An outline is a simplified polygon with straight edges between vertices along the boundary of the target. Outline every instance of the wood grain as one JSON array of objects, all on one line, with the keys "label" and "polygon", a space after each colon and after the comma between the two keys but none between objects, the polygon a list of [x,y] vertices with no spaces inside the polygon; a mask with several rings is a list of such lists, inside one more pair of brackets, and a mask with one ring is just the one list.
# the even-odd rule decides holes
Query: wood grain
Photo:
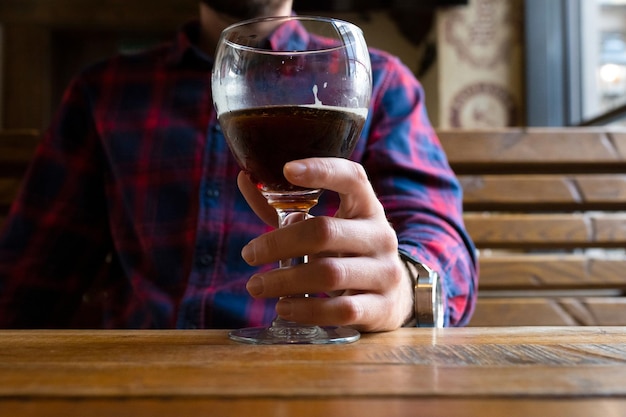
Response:
[{"label": "wood grain", "polygon": [[626,248],[626,213],[599,213],[595,212],[579,213],[550,213],[546,214],[518,213],[477,213],[469,212],[464,215],[465,224],[477,247],[482,248],[520,248],[525,249],[534,248],[559,248],[563,249],[576,248],[607,247]]},{"label": "wood grain", "polygon": [[602,128],[504,128],[487,130],[438,130],[438,134],[452,166],[458,174],[474,173],[475,171],[504,173],[527,172],[531,169],[535,174],[543,172],[550,173],[556,170],[562,172],[577,172],[586,173],[589,168],[603,172],[623,172],[626,165],[626,136],[620,132],[614,133]]},{"label": "wood grain", "polygon": [[543,416],[558,417],[595,416],[623,416],[626,412],[626,400],[607,398],[555,400],[513,399],[453,399],[427,398],[406,398],[402,397],[386,399],[374,398],[303,398],[295,397],[277,405],[277,400],[257,398],[232,400],[228,399],[180,398],[156,399],[135,399],[131,402],[124,399],[101,399],[49,400],[33,402],[25,400],[8,400],[0,403],[0,413],[7,416],[32,417],[41,417],[41,409],[46,410],[46,417],[55,417],[84,416],[83,411],[88,408],[90,417],[135,417],[148,416],[152,417],[201,415],[227,417],[253,416],[259,417],[294,416],[302,417],[337,416],[382,416],[387,417],[421,415],[432,417],[514,417]]},{"label": "wood grain", "polygon": [[479,284],[481,290],[524,290],[543,289],[547,290],[586,289],[596,290],[606,288],[626,289],[626,280],[624,276],[626,269],[626,259],[621,256],[613,256],[574,254],[565,253],[559,254],[528,254],[521,256],[514,254],[501,253],[490,256],[481,256],[479,260],[480,266],[480,280]]},{"label": "wood grain", "polygon": [[279,415],[286,410],[323,415],[346,415],[347,410],[374,415],[404,415],[414,407],[422,406],[436,415],[494,416],[515,404],[546,416],[561,407],[571,416],[586,415],[592,405],[610,410],[623,410],[626,393],[626,328],[620,327],[552,328],[526,328],[401,329],[397,332],[366,334],[355,344],[327,346],[257,346],[237,344],[227,339],[226,331],[0,331],[0,412],[4,415],[19,416],[36,415],[44,409],[55,415],[80,412],[92,416],[106,411],[121,415],[167,415],[174,412],[212,409],[219,415],[235,415],[255,409],[254,415]]},{"label": "wood grain", "polygon": [[622,174],[574,175],[518,175],[468,175],[458,177],[464,189],[464,206],[466,210],[472,211],[496,209],[514,211],[578,210],[610,209],[619,210],[625,208],[626,194],[626,175]]},{"label": "wood grain", "polygon": [[511,297],[504,296],[490,298],[484,297],[479,299],[474,315],[471,320],[470,326],[546,326],[626,326],[626,300],[623,296],[611,297],[591,297],[587,296],[573,297],[546,297],[537,292],[534,296],[526,297]]},{"label": "wood grain", "polygon": [[474,326],[579,325],[626,325],[626,250],[626,132],[622,129],[594,128],[504,128],[484,130],[439,130],[438,135],[448,155],[451,166],[458,174],[464,193],[464,218],[467,229],[479,251],[479,301],[470,324]]}]

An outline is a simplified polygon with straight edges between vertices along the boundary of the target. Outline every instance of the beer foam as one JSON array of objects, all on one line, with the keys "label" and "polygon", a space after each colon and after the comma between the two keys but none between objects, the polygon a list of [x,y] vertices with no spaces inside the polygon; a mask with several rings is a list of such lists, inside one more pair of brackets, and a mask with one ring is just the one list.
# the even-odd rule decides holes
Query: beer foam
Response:
[{"label": "beer foam", "polygon": [[[318,96],[319,89],[317,83],[312,87],[312,91],[314,95],[314,104],[310,105],[302,105],[302,107],[316,108],[320,108],[328,110],[332,110],[352,113],[364,118],[367,118],[368,112],[368,108],[364,107],[348,107],[334,106],[324,105]],[[356,96],[351,101],[357,102]],[[327,87],[327,83],[324,83],[323,87],[326,88]]]}]

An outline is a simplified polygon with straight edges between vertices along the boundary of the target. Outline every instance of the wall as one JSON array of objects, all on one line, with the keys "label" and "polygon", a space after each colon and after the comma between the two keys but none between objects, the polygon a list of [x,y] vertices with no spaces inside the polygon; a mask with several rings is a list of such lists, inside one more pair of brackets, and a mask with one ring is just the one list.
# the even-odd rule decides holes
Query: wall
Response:
[{"label": "wall", "polygon": [[[470,0],[468,5],[443,8],[437,12],[435,26],[425,41],[431,40],[436,44],[437,58],[428,71],[419,77],[426,94],[426,104],[433,126],[445,128],[470,128],[516,126],[523,125],[525,117],[523,43],[523,0]],[[333,16],[348,20],[362,27],[369,45],[383,49],[396,55],[416,73],[425,45],[414,45],[403,36],[387,12],[372,12],[366,14],[332,12]]]},{"label": "wall", "polygon": [[524,124],[523,7],[523,0],[470,0],[469,6],[457,6],[440,11],[437,17],[438,74],[439,119],[435,122],[438,126],[448,128],[469,128],[515,126]]},{"label": "wall", "polygon": [[[438,127],[467,127],[521,125],[524,119],[523,110],[522,12],[524,0],[470,0],[469,6],[459,6],[442,9],[437,13],[436,23],[427,37],[436,46],[437,56],[432,66],[420,78],[426,93],[426,104],[432,124]],[[373,11],[365,13],[332,12],[332,15],[356,23],[364,29],[368,44],[386,50],[397,56],[415,72],[420,64],[425,50],[424,45],[415,45],[402,34],[392,17],[385,11]],[[167,22],[169,2],[163,0],[158,16],[150,16],[160,22]],[[8,116],[3,124],[2,115],[6,115],[7,108],[1,107],[9,92],[6,88],[0,94],[0,127],[9,123]],[[46,106],[54,108],[54,86],[50,87],[51,92],[47,91],[40,85]],[[114,19],[107,15],[99,19],[100,24],[111,23]],[[35,79],[51,78],[50,71],[42,68],[43,73]],[[7,74],[6,68],[0,65],[0,90],[2,86],[2,73]],[[33,110],[34,118],[43,120],[43,127],[48,116],[42,118]],[[65,16],[65,23],[74,21],[70,17]],[[50,81],[62,84],[66,81],[61,77],[62,83],[55,79]],[[0,64],[4,52],[0,50]],[[42,113],[50,113],[45,106]],[[0,46],[3,43],[0,30]],[[5,80],[7,86],[13,80]],[[27,97],[39,97],[32,94]],[[422,24],[416,20],[415,25]]]}]

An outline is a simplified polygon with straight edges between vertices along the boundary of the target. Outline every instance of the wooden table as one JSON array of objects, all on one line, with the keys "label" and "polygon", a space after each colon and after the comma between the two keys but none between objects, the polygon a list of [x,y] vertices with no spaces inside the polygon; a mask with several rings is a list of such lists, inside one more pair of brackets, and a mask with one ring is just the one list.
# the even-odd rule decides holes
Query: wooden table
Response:
[{"label": "wooden table", "polygon": [[395,332],[364,335],[360,341],[349,345],[313,346],[258,346],[237,344],[228,340],[226,331],[212,330],[172,331],[0,331],[0,415],[16,417],[31,416],[293,416],[482,416],[626,416],[626,327],[514,328],[403,329]]}]

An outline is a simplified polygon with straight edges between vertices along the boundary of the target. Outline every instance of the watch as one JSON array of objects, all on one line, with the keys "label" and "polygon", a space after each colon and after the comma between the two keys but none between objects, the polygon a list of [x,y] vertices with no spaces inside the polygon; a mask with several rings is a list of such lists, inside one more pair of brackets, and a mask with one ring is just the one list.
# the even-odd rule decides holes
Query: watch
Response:
[{"label": "watch", "polygon": [[418,327],[434,327],[439,328],[443,327],[443,323],[444,315],[440,276],[435,270],[424,264],[415,261],[402,254],[401,258],[405,265],[412,280],[414,291],[415,316],[412,324]]}]

